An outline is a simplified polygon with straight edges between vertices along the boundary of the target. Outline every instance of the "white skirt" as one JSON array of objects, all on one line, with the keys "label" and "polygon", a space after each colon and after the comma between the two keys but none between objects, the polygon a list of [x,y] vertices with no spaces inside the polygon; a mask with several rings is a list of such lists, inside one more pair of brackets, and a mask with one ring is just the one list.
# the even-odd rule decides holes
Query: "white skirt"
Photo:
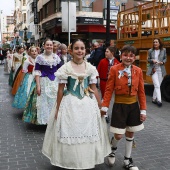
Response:
[{"label": "white skirt", "polygon": [[57,119],[56,121],[54,118],[56,111],[56,103],[52,110],[46,131],[42,150],[43,154],[49,158],[51,162],[51,164],[60,167],[68,169],[89,169],[93,168],[98,164],[102,164],[104,161],[104,157],[108,155],[111,151],[111,148],[109,140],[109,136],[106,122],[104,117],[101,118],[99,109],[95,97],[92,99],[86,96],[82,99],[79,99],[75,96],[69,94],[63,97],[60,106]]},{"label": "white skirt", "polygon": [[40,77],[40,78],[41,95],[37,96],[37,100],[36,104],[37,110],[37,118],[38,124],[42,125],[46,125],[48,122],[51,111],[56,101],[58,88],[58,83],[56,78],[54,81],[52,81],[47,77]]}]

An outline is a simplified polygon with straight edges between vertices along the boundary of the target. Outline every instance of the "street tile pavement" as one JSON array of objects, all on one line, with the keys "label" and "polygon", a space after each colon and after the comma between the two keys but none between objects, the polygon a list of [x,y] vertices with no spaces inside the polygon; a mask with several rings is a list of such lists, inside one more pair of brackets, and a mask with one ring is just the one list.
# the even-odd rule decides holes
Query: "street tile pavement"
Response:
[{"label": "street tile pavement", "polygon": [[[65,170],[51,165],[49,160],[41,153],[42,144],[46,128],[46,126],[38,126],[25,123],[22,120],[22,114],[23,110],[14,109],[11,105],[13,100],[13,96],[10,93],[11,88],[8,85],[8,75],[3,73],[3,66],[0,66],[0,170]],[[153,89],[152,86],[145,86],[147,95],[147,103],[148,109],[147,113],[148,117],[145,123],[145,129],[142,131],[135,134],[136,148],[133,148],[132,155],[134,162],[138,166],[140,170],[170,170],[170,128],[170,103],[163,101],[163,107],[159,108],[155,105],[151,103],[151,94]],[[124,148],[125,139],[121,139],[116,156],[116,161],[114,167],[109,167],[104,164],[95,166],[95,170],[123,170],[123,162],[124,152],[125,146]],[[111,106],[113,102],[112,100]]]}]

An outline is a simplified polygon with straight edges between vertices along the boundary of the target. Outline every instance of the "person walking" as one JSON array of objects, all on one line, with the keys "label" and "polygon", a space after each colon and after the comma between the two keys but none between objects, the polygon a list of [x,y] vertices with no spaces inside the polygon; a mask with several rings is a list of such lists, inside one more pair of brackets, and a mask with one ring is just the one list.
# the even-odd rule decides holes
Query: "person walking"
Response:
[{"label": "person walking", "polygon": [[116,65],[111,67],[106,86],[106,88],[102,104],[101,113],[102,115],[106,115],[112,96],[113,92],[115,93],[115,98],[112,111],[112,115],[110,129],[111,132],[114,133],[114,136],[111,141],[112,148],[111,146],[112,152],[108,156],[106,160],[109,162],[105,162],[111,166],[113,166],[115,162],[115,154],[117,150],[118,143],[125,133],[126,140],[125,145],[124,167],[129,170],[138,170],[137,166],[133,165],[133,161],[131,157],[132,148],[134,136],[134,133],[143,129],[144,127],[143,123],[146,119],[146,99],[144,87],[143,74],[141,68],[138,67],[132,64],[135,60],[135,55],[136,51],[135,47],[129,45],[125,45],[121,50],[121,57],[122,63]]},{"label": "person walking", "polygon": [[37,108],[37,120],[38,124],[45,125],[48,123],[49,116],[51,112],[51,110],[55,102],[57,96],[58,84],[57,80],[54,74],[60,66],[60,61],[61,61],[59,56],[53,53],[53,44],[52,40],[48,39],[44,41],[44,53],[37,56],[35,62],[35,70],[36,90],[38,97],[37,95],[37,100],[36,104]]},{"label": "person walking", "polygon": [[31,85],[34,79],[34,75],[32,73],[34,69],[35,63],[35,58],[37,57],[38,53],[36,47],[33,46],[29,48],[28,55],[27,59],[24,62],[23,67],[21,71],[23,75],[20,82],[19,87],[14,98],[14,100],[12,106],[19,109],[24,109],[26,104],[26,103],[29,93]]},{"label": "person walking", "polygon": [[50,118],[46,131],[42,150],[43,154],[49,158],[52,165],[68,169],[89,169],[94,168],[96,164],[100,164],[104,162],[104,157],[111,151],[110,147],[109,138],[107,130],[107,126],[104,117],[101,117],[100,111],[101,101],[96,87],[96,83],[98,74],[96,68],[89,63],[84,60],[85,54],[85,44],[80,40],[75,40],[71,46],[71,51],[73,58],[72,60],[64,64],[56,73],[56,75],[59,80],[59,85],[56,104],[53,109]]},{"label": "person walking", "polygon": [[111,67],[114,65],[116,65],[120,63],[114,56],[115,51],[115,47],[110,46],[110,47],[107,48],[105,53],[105,57],[107,58],[102,59],[99,63],[98,67],[97,68],[99,74],[100,82],[100,88],[102,96],[103,99],[104,95],[106,84],[108,77],[109,72]]},{"label": "person walking", "polygon": [[98,42],[95,42],[93,45],[93,49],[94,49],[91,54],[87,61],[89,62],[97,68],[99,63],[101,59],[105,58],[105,50],[103,46],[100,46]]},{"label": "person walking", "polygon": [[148,54],[148,58],[147,60],[149,64],[148,71],[147,69],[147,74],[148,76],[152,76],[153,86],[154,84],[154,89],[152,103],[157,104],[158,107],[161,107],[162,105],[161,93],[161,89],[160,89],[163,78],[166,74],[165,64],[167,60],[167,58],[166,49],[162,47],[164,46],[159,38],[155,38],[153,41],[153,48],[149,49]]},{"label": "person walking", "polygon": [[68,49],[66,45],[62,43],[62,45],[61,43],[59,47],[60,53],[60,57],[61,61],[60,64],[61,66],[71,60],[71,58],[72,58],[70,54],[68,54]]}]

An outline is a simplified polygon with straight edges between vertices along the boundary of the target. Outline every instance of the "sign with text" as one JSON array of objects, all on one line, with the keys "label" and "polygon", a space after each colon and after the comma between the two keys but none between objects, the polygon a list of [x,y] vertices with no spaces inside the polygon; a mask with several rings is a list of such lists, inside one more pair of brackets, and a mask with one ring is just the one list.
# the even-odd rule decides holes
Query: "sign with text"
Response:
[{"label": "sign with text", "polygon": [[76,32],[76,4],[75,2],[71,2],[67,1],[69,2],[62,2],[62,32]]},{"label": "sign with text", "polygon": [[33,6],[34,20],[34,24],[38,24],[38,18],[37,5],[37,0],[33,0]]},{"label": "sign with text", "polygon": [[[112,21],[116,21],[117,19],[117,15],[119,11],[120,10],[114,9],[110,9],[110,20]],[[107,9],[104,9],[104,18],[106,21],[107,15]]]}]

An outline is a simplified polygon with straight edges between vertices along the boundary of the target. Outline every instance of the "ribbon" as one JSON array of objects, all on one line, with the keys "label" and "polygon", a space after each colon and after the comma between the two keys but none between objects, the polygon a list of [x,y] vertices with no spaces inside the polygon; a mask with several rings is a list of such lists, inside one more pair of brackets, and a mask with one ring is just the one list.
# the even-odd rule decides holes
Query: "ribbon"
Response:
[{"label": "ribbon", "polygon": [[120,70],[119,73],[118,79],[119,77],[119,79],[124,76],[125,71],[128,75],[128,86],[131,86],[131,71],[130,67],[126,67],[124,70]]}]

